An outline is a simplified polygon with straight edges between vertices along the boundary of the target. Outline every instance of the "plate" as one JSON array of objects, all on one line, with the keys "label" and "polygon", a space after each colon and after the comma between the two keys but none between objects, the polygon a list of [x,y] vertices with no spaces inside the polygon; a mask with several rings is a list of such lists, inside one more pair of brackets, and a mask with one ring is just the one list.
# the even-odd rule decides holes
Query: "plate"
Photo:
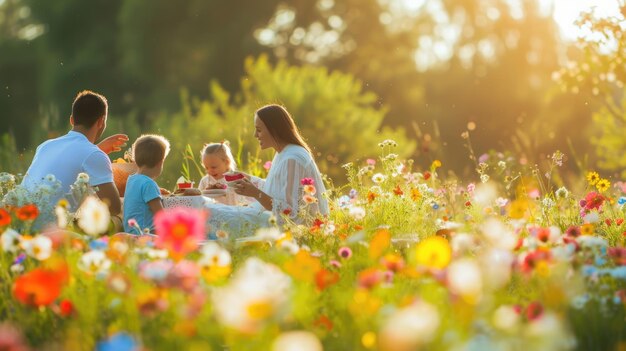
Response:
[{"label": "plate", "polygon": [[208,189],[203,191],[202,190],[202,195],[209,197],[215,197],[224,196],[227,194],[227,190],[225,189]]}]

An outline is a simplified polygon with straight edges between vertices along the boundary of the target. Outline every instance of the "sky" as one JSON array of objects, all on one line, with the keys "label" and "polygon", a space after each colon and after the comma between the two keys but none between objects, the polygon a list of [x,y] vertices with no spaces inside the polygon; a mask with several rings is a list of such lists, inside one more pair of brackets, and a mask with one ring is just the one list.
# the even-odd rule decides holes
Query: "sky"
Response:
[{"label": "sky", "polygon": [[619,13],[619,0],[554,0],[554,16],[563,34],[566,39],[573,40],[582,35],[583,36],[587,34],[584,31],[576,27],[573,23],[581,12],[595,6],[595,11],[601,17],[614,15]]}]

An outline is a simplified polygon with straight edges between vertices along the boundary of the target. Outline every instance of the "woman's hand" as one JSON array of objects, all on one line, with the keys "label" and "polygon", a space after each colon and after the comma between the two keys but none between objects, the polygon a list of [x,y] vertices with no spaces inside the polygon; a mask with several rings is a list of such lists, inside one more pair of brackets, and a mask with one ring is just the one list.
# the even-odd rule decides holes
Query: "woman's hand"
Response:
[{"label": "woman's hand", "polygon": [[116,134],[106,138],[96,145],[101,149],[101,150],[107,154],[114,152],[121,151],[124,146],[125,148],[126,143],[129,139],[127,135],[123,134]]},{"label": "woman's hand", "polygon": [[257,198],[259,197],[260,191],[254,184],[252,184],[248,178],[245,178],[232,182],[230,186],[232,187],[237,194],[250,197]]}]

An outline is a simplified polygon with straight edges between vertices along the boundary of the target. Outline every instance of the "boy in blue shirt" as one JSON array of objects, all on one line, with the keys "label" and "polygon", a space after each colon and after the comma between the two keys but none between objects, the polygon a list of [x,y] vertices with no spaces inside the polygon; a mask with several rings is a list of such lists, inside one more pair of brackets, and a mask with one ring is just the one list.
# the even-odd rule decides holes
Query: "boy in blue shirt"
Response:
[{"label": "boy in blue shirt", "polygon": [[132,147],[132,151],[133,159],[137,165],[138,169],[137,173],[129,177],[126,185],[123,210],[124,216],[124,228],[126,233],[141,234],[136,227],[129,225],[129,220],[134,219],[141,230],[148,230],[154,233],[154,224],[153,222],[154,214],[163,209],[160,189],[155,180],[161,175],[165,158],[169,154],[170,145],[168,140],[162,136],[158,135],[142,135],[135,142]]}]

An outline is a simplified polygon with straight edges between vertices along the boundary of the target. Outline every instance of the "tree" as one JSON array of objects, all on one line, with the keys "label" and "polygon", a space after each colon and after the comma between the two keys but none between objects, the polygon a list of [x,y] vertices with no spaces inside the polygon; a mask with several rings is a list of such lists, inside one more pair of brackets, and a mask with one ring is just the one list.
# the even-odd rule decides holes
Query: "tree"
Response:
[{"label": "tree", "polygon": [[[249,162],[247,155],[257,156],[264,160],[271,160],[271,153],[258,154],[258,144],[253,137],[253,114],[256,109],[267,103],[283,103],[293,116],[303,135],[310,143],[321,171],[339,180],[344,174],[341,164],[375,156],[379,153],[378,143],[385,139],[394,139],[399,145],[397,152],[401,158],[407,156],[414,150],[414,143],[408,140],[401,129],[393,129],[381,127],[386,111],[376,106],[377,96],[371,92],[364,90],[362,83],[350,75],[338,72],[330,72],[326,68],[306,66],[291,66],[282,61],[273,66],[265,55],[257,59],[248,58],[245,64],[245,76],[242,80],[240,93],[232,97],[217,83],[213,82],[210,100],[192,99],[183,93],[183,110],[174,115],[164,115],[155,122],[156,131],[163,133],[172,140],[172,153],[167,160],[165,173],[175,175],[179,173],[184,147],[189,143],[194,150],[199,150],[204,143],[228,139],[242,162]],[[240,164],[245,170],[253,165]]]}]

